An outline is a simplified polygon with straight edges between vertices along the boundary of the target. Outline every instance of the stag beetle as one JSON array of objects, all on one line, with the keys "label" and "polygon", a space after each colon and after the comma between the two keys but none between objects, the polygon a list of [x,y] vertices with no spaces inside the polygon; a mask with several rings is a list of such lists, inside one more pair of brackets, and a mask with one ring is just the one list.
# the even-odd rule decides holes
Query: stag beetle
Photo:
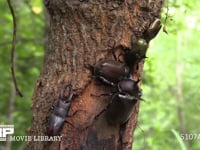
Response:
[{"label": "stag beetle", "polygon": [[[65,120],[68,115],[69,110],[70,108],[73,95],[72,86],[70,83],[69,85],[65,86],[61,91],[60,97],[57,101],[48,120],[47,130],[47,134],[50,136],[55,136],[59,134],[64,124]],[[68,89],[68,95],[66,98],[64,95],[66,89]]]}]

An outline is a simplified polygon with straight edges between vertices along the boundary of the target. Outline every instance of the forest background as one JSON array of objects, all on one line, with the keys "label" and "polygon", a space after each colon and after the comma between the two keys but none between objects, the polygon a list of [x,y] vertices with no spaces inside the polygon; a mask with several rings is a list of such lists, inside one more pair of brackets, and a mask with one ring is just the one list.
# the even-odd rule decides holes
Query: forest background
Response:
[{"label": "forest background", "polygon": [[[168,35],[161,30],[156,38],[150,42],[144,69],[142,85],[144,102],[141,102],[138,123],[138,128],[136,128],[134,135],[134,141],[133,146],[134,150],[160,150],[161,146],[165,150],[177,149],[184,150],[195,150],[200,149],[200,117],[198,116],[200,112],[200,102],[199,104],[200,94],[199,92],[200,88],[200,71],[199,67],[200,61],[198,51],[200,47],[200,43],[198,39],[200,36],[200,1],[196,0],[191,1],[183,0],[168,0],[168,18],[165,25],[168,33]],[[44,7],[41,0],[17,0],[13,1],[18,25],[15,63],[16,69],[16,75],[19,86],[25,97],[21,98],[15,95],[15,91],[11,77],[10,66],[10,54],[12,35],[12,30],[13,26],[10,11],[6,2],[2,0],[0,0],[0,25],[0,73],[0,124],[15,124],[15,131],[14,135],[27,135],[27,130],[30,126],[32,117],[31,110],[31,99],[35,84],[42,68],[45,44],[46,26],[47,22],[44,13]],[[12,142],[12,149],[25,149],[27,142]],[[162,14],[162,22],[164,25],[167,9],[166,4]],[[5,142],[0,142],[0,150],[5,148]]]}]

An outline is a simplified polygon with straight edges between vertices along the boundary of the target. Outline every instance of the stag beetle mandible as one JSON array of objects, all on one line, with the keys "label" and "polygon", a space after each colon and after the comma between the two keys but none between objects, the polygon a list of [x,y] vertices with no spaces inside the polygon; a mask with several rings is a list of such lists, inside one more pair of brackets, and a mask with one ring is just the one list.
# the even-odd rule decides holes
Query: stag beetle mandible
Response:
[{"label": "stag beetle mandible", "polygon": [[[65,86],[61,91],[60,97],[57,101],[55,105],[53,108],[52,112],[48,120],[47,130],[47,134],[50,136],[55,136],[59,134],[62,129],[63,126],[65,122],[65,120],[68,115],[69,110],[70,108],[73,95],[72,86],[70,83],[69,85]],[[68,90],[68,96],[65,97],[64,94],[67,88]]]}]

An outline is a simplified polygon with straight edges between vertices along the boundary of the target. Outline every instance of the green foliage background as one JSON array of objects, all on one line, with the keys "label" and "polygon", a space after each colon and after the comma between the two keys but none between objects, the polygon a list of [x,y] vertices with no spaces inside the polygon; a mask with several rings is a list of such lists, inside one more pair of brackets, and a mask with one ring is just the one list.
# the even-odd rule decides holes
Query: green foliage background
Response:
[{"label": "green foliage background", "polygon": [[[174,149],[179,150],[183,150],[187,149],[181,136],[180,123],[180,118],[178,115],[178,108],[182,110],[184,123],[186,133],[195,134],[200,134],[200,120],[198,115],[200,111],[200,106],[199,101],[200,95],[198,92],[200,88],[200,72],[199,65],[200,61],[198,53],[200,45],[198,38],[200,35],[200,1],[196,0],[191,1],[183,0],[170,0],[168,5],[169,9],[169,18],[166,25],[168,35],[161,31],[157,37],[151,41],[148,51],[147,58],[145,64],[142,87],[143,91],[143,98],[146,102],[141,102],[138,127],[134,135],[134,141],[133,146],[134,150],[161,150],[159,149],[169,150]],[[32,116],[31,113],[31,99],[36,81],[41,69],[43,61],[43,53],[45,38],[45,21],[43,11],[42,0],[16,0],[13,1],[17,19],[18,29],[16,50],[16,69],[17,79],[20,88],[24,95],[23,98],[16,97],[13,116],[14,115],[15,135],[27,135],[26,131],[30,126]],[[1,25],[0,30],[0,70],[1,74],[0,79],[0,124],[9,124],[8,112],[9,110],[9,100],[12,90],[12,83],[10,69],[10,53],[12,34],[12,18],[6,1],[0,0],[0,21]],[[195,150],[200,149],[200,136],[198,139],[188,140],[190,149]],[[182,80],[181,88],[182,92],[181,102],[177,102],[177,82],[178,78]],[[12,149],[25,149],[26,142],[12,142]],[[182,66],[182,73],[177,76],[177,66]],[[166,7],[163,10],[162,22],[164,23]],[[5,144],[1,142],[0,149]]]},{"label": "green foliage background", "polygon": [[[169,1],[168,5],[169,9],[168,13],[169,17],[166,26],[168,33],[168,35],[161,31],[155,39],[151,41],[148,51],[147,56],[148,57],[145,62],[142,88],[143,90],[143,97],[146,101],[141,103],[138,126],[144,131],[144,136],[142,130],[137,127],[134,137],[135,141],[133,145],[134,150],[161,150],[159,149],[169,150],[174,149],[179,150],[183,150],[187,149],[181,136],[182,134],[180,126],[184,126],[187,134],[199,134],[199,137],[187,141],[191,150],[196,150],[200,149],[200,119],[198,115],[200,112],[200,105],[199,101],[200,97],[199,91],[200,87],[200,81],[199,74],[200,76],[199,62],[200,64],[199,54],[200,42],[197,40],[200,35],[200,1],[196,0],[191,1],[183,0],[177,0],[175,1]],[[178,108],[182,110],[184,124],[181,124],[178,114]],[[177,101],[177,94],[178,88],[181,88],[182,93],[181,101]],[[165,15],[167,8],[163,8],[162,22],[164,23]],[[182,74],[177,74],[178,69],[182,68]],[[178,86],[178,80],[182,80],[182,86]]]},{"label": "green foliage background", "polygon": [[[16,96],[16,100],[15,100],[13,117],[14,117],[13,123],[15,126],[15,131],[14,135],[27,135],[27,130],[30,126],[32,117],[31,110],[31,99],[36,81],[39,75],[42,66],[43,60],[43,51],[45,38],[44,37],[44,26],[45,21],[44,19],[42,1],[40,0],[12,0],[13,5],[16,13],[18,30],[17,31],[16,57],[16,77],[18,82],[19,88],[22,92],[24,96],[23,98]],[[0,124],[10,124],[10,121],[8,117],[9,109],[9,101],[12,90],[12,84],[10,66],[10,53],[12,37],[13,27],[12,21],[12,17],[6,1],[0,0],[0,15],[1,13],[0,22],[1,25],[0,30],[0,73],[1,71],[0,80]],[[12,149],[24,149],[26,146],[26,142],[12,142]],[[0,149],[6,144],[2,142],[0,144]]]}]

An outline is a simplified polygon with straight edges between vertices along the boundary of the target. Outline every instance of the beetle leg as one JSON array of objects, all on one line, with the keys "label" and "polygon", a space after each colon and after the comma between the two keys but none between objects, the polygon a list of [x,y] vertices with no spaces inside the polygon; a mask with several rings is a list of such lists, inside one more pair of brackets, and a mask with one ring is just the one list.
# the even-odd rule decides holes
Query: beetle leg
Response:
[{"label": "beetle leg", "polygon": [[134,101],[132,100],[139,101],[146,101],[144,99],[139,97],[133,96],[131,96],[127,97],[123,95],[124,96],[120,95],[119,97],[125,99],[123,100]]},{"label": "beetle leg", "polygon": [[[99,112],[95,117],[95,119],[96,119],[109,108],[110,104],[114,101],[112,100],[111,100],[104,109]],[[113,93],[112,94],[113,96]]]},{"label": "beetle leg", "polygon": [[108,42],[108,46],[111,51],[115,61],[117,61],[117,58],[115,54],[114,50],[116,43],[117,42],[113,39],[110,39]]},{"label": "beetle leg", "polygon": [[107,108],[105,108],[98,113],[94,118],[96,120],[100,115],[106,111],[109,104],[105,107]]},{"label": "beetle leg", "polygon": [[65,123],[69,124],[70,125],[74,128],[80,131],[82,129],[80,129],[75,126],[70,122],[66,120],[65,119]]},{"label": "beetle leg", "polygon": [[114,94],[112,93],[103,93],[99,95],[92,94],[90,95],[96,97],[107,96],[112,96]]},{"label": "beetle leg", "polygon": [[[67,115],[67,119],[68,118],[75,116],[78,112],[82,111],[87,112],[84,110],[76,110],[75,113],[74,111],[72,115]],[[65,121],[65,122],[72,126],[74,128],[80,131],[84,130],[82,129],[81,129],[75,126],[70,122],[66,120]]]},{"label": "beetle leg", "polygon": [[121,52],[118,56],[118,58],[117,58],[119,62],[123,63],[123,61],[119,58],[123,56],[124,56],[124,52]]},{"label": "beetle leg", "polygon": [[92,64],[88,64],[86,65],[85,63],[84,67],[90,70],[92,74],[93,75],[88,75],[89,78],[98,78],[100,76],[95,76],[94,73],[94,66],[90,65]]},{"label": "beetle leg", "polygon": [[99,76],[101,77],[98,78],[107,84],[113,86],[115,86],[115,83],[111,82],[103,77]]},{"label": "beetle leg", "polygon": [[76,110],[75,113],[74,111],[72,115],[67,115],[68,118],[69,116],[69,118],[74,116],[79,112],[87,112],[84,110]]},{"label": "beetle leg", "polygon": [[92,71],[94,70],[94,66],[93,66],[90,64],[84,64],[84,67]]},{"label": "beetle leg", "polygon": [[110,50],[112,50],[112,54],[115,61],[117,61],[117,57],[114,51],[114,47]]},{"label": "beetle leg", "polygon": [[130,101],[137,100],[135,101],[140,100],[140,98],[135,96],[130,95],[125,93],[119,93],[118,96],[119,98]]},{"label": "beetle leg", "polygon": [[[111,100],[104,109],[103,109],[94,117],[94,121],[95,120],[108,109],[109,106],[112,102],[112,100]],[[87,125],[84,129],[86,129],[93,125],[94,122],[90,123],[92,124]]]}]

